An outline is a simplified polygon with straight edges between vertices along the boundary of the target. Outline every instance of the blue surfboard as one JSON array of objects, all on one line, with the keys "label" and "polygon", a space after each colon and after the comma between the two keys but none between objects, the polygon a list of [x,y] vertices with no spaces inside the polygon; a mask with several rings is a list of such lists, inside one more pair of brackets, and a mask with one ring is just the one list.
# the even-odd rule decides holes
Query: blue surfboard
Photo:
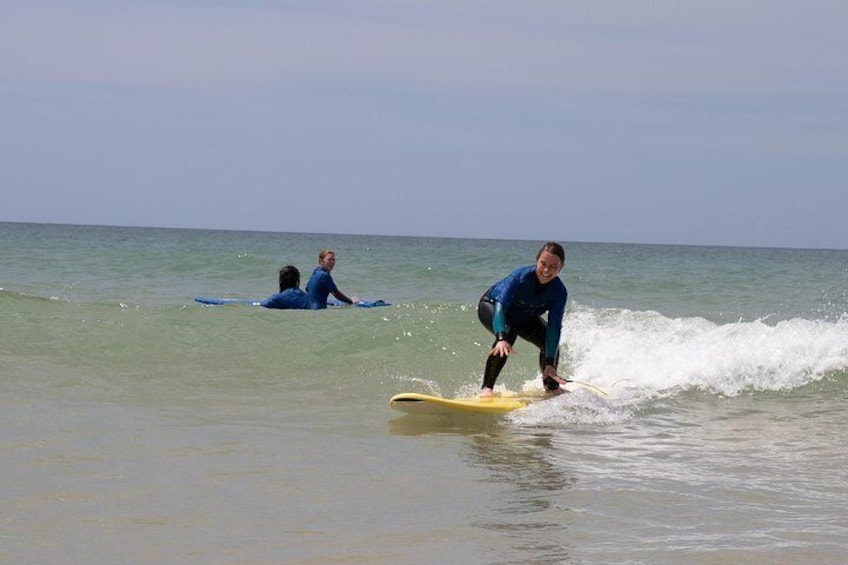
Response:
[{"label": "blue surfboard", "polygon": [[[222,298],[199,296],[193,297],[196,302],[208,305],[221,305],[238,304],[256,306],[261,306],[262,300],[258,299],[236,298]],[[362,300],[354,304],[356,307],[365,308],[370,308],[391,305],[383,300]],[[341,302],[332,300],[328,302],[328,306],[341,306],[346,304]]]},{"label": "blue surfboard", "polygon": [[203,304],[214,305],[243,304],[257,306],[261,305],[262,300],[231,298],[219,298],[199,296],[193,298],[195,301]]}]

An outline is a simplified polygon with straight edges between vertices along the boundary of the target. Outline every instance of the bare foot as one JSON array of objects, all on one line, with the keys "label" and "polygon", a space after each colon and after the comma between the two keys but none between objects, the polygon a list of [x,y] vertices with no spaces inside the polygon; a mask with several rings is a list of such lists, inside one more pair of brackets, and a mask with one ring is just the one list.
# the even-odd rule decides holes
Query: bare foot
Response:
[{"label": "bare foot", "polygon": [[479,398],[492,398],[494,395],[493,390],[490,388],[483,388],[479,394]]}]

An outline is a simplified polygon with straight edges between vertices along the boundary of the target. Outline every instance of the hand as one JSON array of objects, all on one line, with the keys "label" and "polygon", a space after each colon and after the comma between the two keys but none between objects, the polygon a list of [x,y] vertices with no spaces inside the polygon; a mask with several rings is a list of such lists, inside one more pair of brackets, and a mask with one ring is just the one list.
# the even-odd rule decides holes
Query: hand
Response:
[{"label": "hand", "polygon": [[500,340],[499,342],[498,340],[489,354],[495,356],[504,357],[508,356],[514,352],[517,353],[512,347],[506,340]]},{"label": "hand", "polygon": [[568,383],[568,380],[559,376],[557,372],[556,368],[551,365],[547,365],[543,372],[543,377],[548,377],[552,378],[560,384],[564,385]]}]

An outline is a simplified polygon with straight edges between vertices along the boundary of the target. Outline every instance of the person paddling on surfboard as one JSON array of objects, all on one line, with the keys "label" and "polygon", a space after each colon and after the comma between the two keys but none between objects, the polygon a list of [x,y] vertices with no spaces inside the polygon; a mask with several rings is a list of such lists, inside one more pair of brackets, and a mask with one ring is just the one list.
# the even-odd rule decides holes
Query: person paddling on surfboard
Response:
[{"label": "person paddling on surfboard", "polygon": [[336,260],[334,250],[326,249],[320,251],[318,257],[319,264],[314,270],[306,286],[306,290],[315,305],[316,308],[321,309],[327,308],[327,299],[330,293],[342,303],[353,304],[354,300],[348,297],[338,289],[329,272],[334,268]]},{"label": "person paddling on surfboard", "polygon": [[[514,352],[513,345],[519,336],[540,348],[539,363],[545,390],[554,395],[565,391],[559,385],[569,382],[557,374],[561,327],[568,294],[565,286],[558,276],[565,263],[565,251],[558,242],[546,242],[538,252],[535,265],[516,269],[510,275],[496,283],[483,294],[478,305],[478,316],[482,324],[495,335],[495,340],[487,359],[480,397],[492,397],[495,383],[509,356]],[[547,324],[541,316],[547,312]]]},{"label": "person paddling on surfboard", "polygon": [[266,308],[283,309],[315,309],[315,306],[309,295],[299,288],[300,280],[300,273],[298,269],[291,265],[284,265],[279,272],[279,292],[262,301],[260,305]]}]

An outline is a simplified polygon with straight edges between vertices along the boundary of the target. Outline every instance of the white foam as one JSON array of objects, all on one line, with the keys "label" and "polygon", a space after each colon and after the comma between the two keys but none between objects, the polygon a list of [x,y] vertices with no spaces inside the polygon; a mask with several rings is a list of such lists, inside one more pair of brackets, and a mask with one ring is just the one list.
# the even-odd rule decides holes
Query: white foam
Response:
[{"label": "white foam", "polygon": [[568,386],[574,390],[569,394],[564,394],[532,404],[527,408],[510,413],[507,417],[519,425],[544,425],[567,426],[582,425],[601,426],[615,424],[629,419],[632,415],[632,411],[626,402],[621,402],[621,398],[613,399],[600,395],[585,388]]},{"label": "white foam", "polygon": [[608,389],[612,397],[635,394],[642,399],[672,395],[684,390],[700,389],[734,397],[745,390],[788,390],[819,380],[831,372],[848,370],[848,322],[844,319],[835,322],[815,321],[795,318],[770,325],[760,320],[719,325],[703,318],[668,318],[656,312],[577,307],[570,313],[564,322],[562,346],[570,376]]}]

